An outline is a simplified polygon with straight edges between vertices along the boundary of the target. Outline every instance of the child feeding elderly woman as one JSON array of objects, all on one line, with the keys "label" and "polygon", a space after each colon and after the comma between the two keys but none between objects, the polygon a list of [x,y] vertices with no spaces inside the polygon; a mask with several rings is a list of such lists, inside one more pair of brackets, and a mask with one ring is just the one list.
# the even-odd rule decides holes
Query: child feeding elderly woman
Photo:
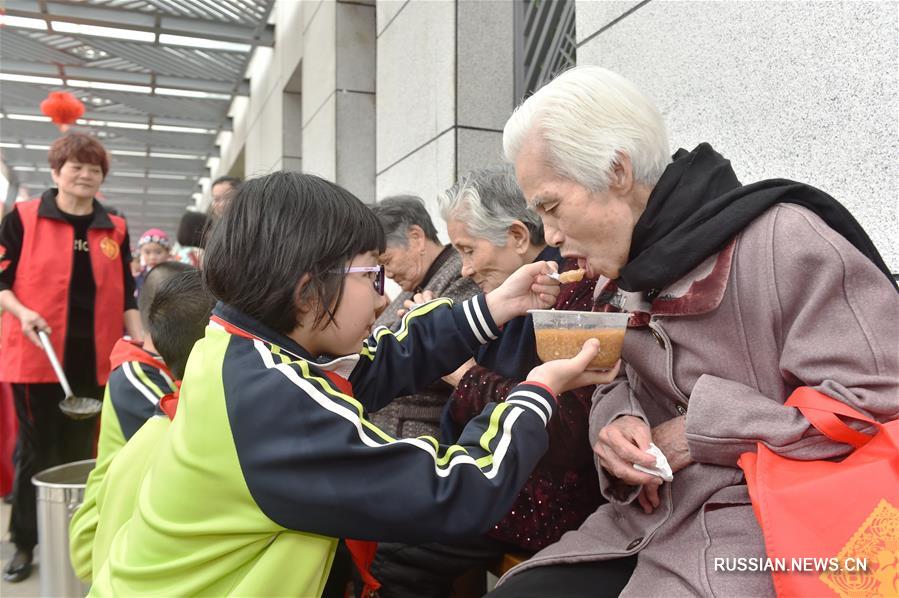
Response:
[{"label": "child feeding elderly woman", "polygon": [[386,243],[382,227],[368,208],[345,189],[314,176],[280,171],[245,183],[215,226],[206,247],[204,278],[218,302],[205,335],[193,348],[183,379],[177,417],[156,449],[131,519],[114,537],[107,560],[95,578],[90,595],[320,595],[328,575],[338,538],[399,542],[445,541],[480,534],[505,514],[547,446],[546,426],[556,409],[556,395],[572,388],[612,381],[617,373],[585,370],[599,346],[592,340],[573,358],[540,364],[499,404],[491,404],[465,427],[456,445],[446,446],[429,437],[394,439],[368,421],[366,414],[455,370],[487,342],[498,337],[504,323],[531,310],[552,306],[560,285],[549,277],[557,265],[538,261],[522,267],[497,288],[456,305],[448,299],[435,299],[408,311],[396,332],[381,327],[368,336],[384,291],[384,272],[377,260]]}]

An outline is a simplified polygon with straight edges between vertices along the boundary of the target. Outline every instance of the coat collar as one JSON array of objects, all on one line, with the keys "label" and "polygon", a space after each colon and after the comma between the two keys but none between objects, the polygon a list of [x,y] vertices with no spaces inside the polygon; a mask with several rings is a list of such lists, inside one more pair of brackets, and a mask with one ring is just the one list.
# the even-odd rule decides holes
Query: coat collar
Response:
[{"label": "coat collar", "polygon": [[732,264],[736,240],[735,238],[719,252],[710,256],[681,278],[665,288],[650,301],[643,292],[629,292],[619,289],[615,283],[602,276],[597,283],[595,297],[595,311],[627,311],[631,313],[629,326],[638,327],[647,325],[651,316],[691,316],[711,312],[719,306],[725,293]]},{"label": "coat collar", "polygon": [[158,369],[162,371],[171,378],[174,379],[173,375],[159,355],[148,351],[133,341],[121,338],[115,344],[110,355],[110,370],[116,369],[123,363],[127,361],[137,361]]},{"label": "coat collar", "polygon": [[[65,214],[59,208],[56,202],[56,198],[58,194],[58,188],[50,188],[41,195],[40,202],[38,209],[38,216],[63,221],[67,221]],[[114,225],[107,212],[95,198],[92,201],[92,212],[93,218],[88,228],[103,229],[115,229]]]},{"label": "coat collar", "polygon": [[273,330],[264,324],[233,307],[219,301],[213,311],[213,315],[220,322],[212,321],[230,333],[249,338],[254,338],[276,346],[284,352],[295,358],[303,360],[323,370],[334,372],[346,379],[361,357],[357,354],[333,358],[325,357],[313,358],[310,353],[295,341],[289,337]]},{"label": "coat collar", "polygon": [[420,285],[416,288],[415,292],[419,293],[426,289],[431,280],[444,265],[455,253],[455,249],[450,244],[446,244],[431,264],[423,277]]}]

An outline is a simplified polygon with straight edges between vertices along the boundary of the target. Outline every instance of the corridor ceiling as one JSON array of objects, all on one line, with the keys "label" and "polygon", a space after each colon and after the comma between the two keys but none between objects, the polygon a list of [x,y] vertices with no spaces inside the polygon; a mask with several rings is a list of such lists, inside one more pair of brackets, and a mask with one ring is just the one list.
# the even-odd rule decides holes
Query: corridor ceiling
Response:
[{"label": "corridor ceiling", "polygon": [[38,108],[50,91],[68,91],[83,101],[87,111],[72,129],[91,132],[103,142],[112,157],[110,173],[101,190],[107,204],[118,208],[127,217],[133,243],[142,230],[156,226],[173,234],[202,177],[209,176],[208,159],[218,156],[217,136],[231,127],[227,114],[234,96],[248,95],[248,82],[243,78],[255,47],[273,45],[273,26],[267,23],[274,0],[5,0],[0,36],[0,154],[14,176],[34,197],[52,184],[47,163],[47,148],[61,133]]}]

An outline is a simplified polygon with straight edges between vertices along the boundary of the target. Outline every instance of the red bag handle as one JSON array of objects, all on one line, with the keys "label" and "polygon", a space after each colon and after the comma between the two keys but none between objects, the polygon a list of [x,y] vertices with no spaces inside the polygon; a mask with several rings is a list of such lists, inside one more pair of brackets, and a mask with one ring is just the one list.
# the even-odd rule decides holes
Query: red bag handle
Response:
[{"label": "red bag handle", "polygon": [[815,428],[832,440],[861,448],[874,437],[855,430],[842,421],[837,415],[841,415],[872,424],[880,428],[880,424],[843,403],[809,387],[798,387],[786,401],[785,406],[797,407]]}]

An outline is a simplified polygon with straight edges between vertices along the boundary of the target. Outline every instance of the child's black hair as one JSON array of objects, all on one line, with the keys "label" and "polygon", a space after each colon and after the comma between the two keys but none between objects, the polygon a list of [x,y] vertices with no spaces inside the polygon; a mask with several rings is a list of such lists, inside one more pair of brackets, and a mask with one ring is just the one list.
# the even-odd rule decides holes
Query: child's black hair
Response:
[{"label": "child's black hair", "polygon": [[175,261],[168,261],[160,263],[149,271],[141,288],[138,298],[138,307],[140,314],[142,327],[146,330],[148,329],[147,315],[149,307],[153,300],[158,287],[163,282],[174,275],[195,269],[194,267],[184,263]]},{"label": "child's black hair", "polygon": [[182,216],[178,228],[176,237],[179,244],[185,247],[202,247],[204,243],[204,236],[206,231],[209,226],[209,216],[203,212],[186,211]]},{"label": "child's black hair", "polygon": [[203,335],[214,304],[214,297],[206,290],[200,270],[192,269],[169,277],[159,284],[147,314],[148,324],[148,331],[155,347],[175,377],[179,380],[183,377],[187,359],[194,345]]},{"label": "child's black hair", "polygon": [[[243,182],[228,209],[214,226],[207,242],[203,272],[208,287],[215,297],[283,334],[291,332],[299,324],[298,299],[318,305],[312,325],[317,326],[327,317],[331,322],[342,295],[345,268],[356,255],[371,251],[384,252],[385,236],[381,224],[368,207],[348,191],[317,176],[285,171],[279,172]],[[303,274],[310,274],[310,279],[298,297],[297,286]]]}]

